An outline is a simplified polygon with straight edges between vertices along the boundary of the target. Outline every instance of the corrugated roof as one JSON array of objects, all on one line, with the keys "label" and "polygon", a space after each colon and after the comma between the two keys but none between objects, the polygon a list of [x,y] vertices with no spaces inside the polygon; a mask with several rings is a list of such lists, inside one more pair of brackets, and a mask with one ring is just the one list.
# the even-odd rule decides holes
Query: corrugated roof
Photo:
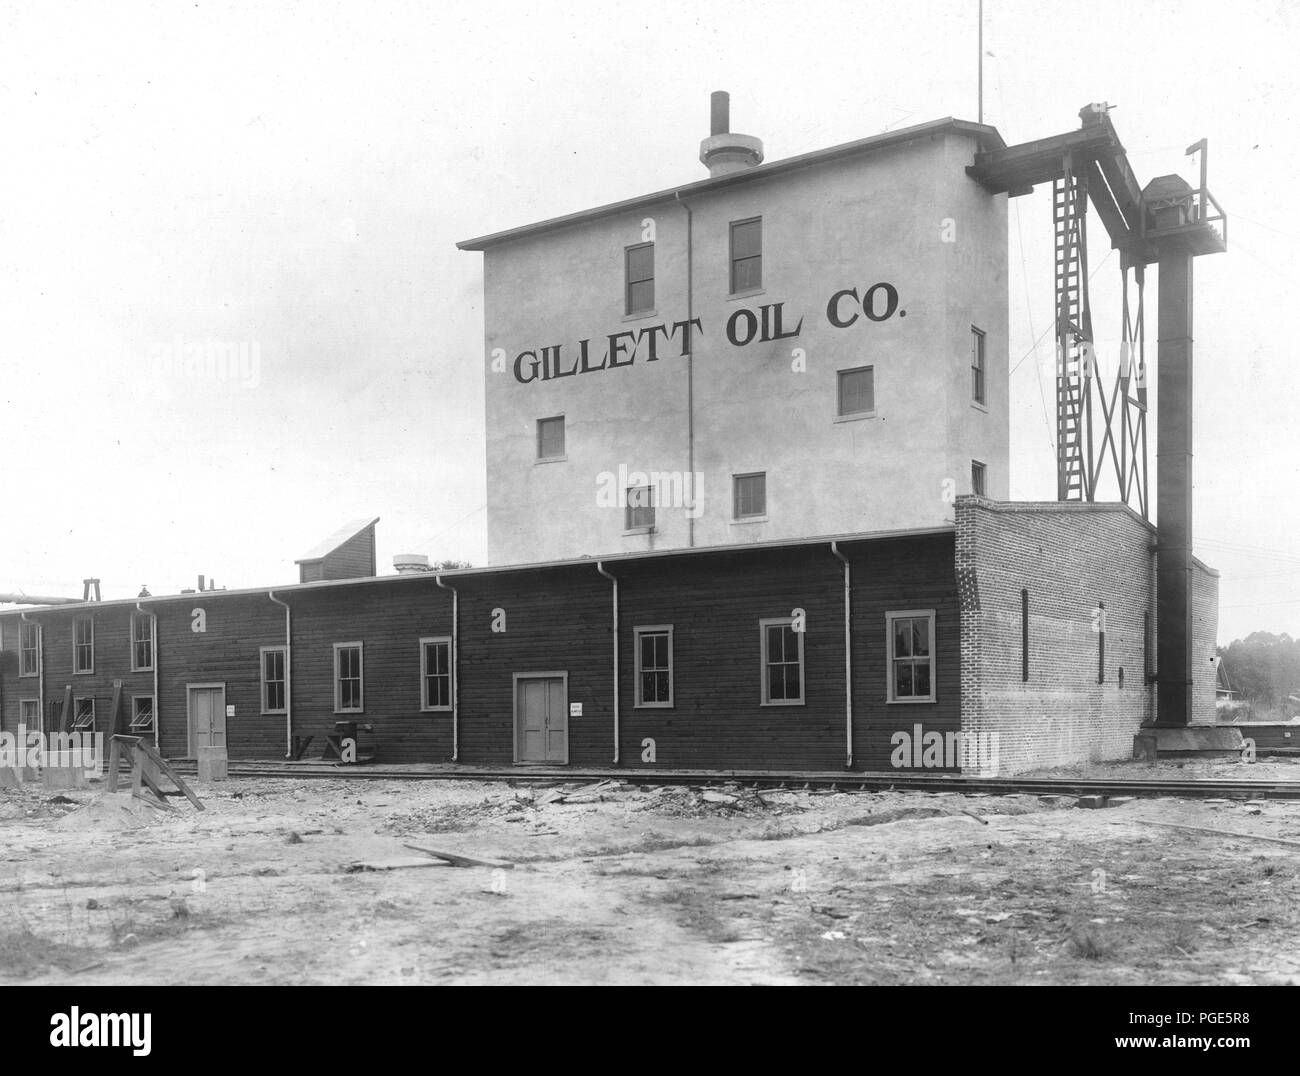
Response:
[{"label": "corrugated roof", "polygon": [[482,251],[493,245],[576,223],[591,220],[677,197],[708,192],[735,184],[750,181],[864,152],[877,151],[921,137],[952,131],[973,135],[980,140],[982,149],[1005,149],[1005,142],[995,127],[948,117],[834,146],[626,200],[482,236],[457,243],[459,250]]},{"label": "corrugated roof", "polygon": [[315,546],[294,563],[300,564],[321,560],[368,528],[378,523],[380,516],[372,519],[360,519],[351,521],[334,532]]}]

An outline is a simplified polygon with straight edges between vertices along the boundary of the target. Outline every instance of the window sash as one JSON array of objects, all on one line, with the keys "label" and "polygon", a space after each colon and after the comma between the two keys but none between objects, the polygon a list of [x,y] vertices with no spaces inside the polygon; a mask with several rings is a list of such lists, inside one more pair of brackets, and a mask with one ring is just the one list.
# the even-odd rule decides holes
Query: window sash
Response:
[{"label": "window sash", "polygon": [[838,375],[838,414],[842,416],[867,413],[874,411],[874,369],[871,365],[849,370],[840,371]]},{"label": "window sash", "polygon": [[673,689],[673,630],[671,626],[649,626],[635,628],[634,635],[636,706],[668,708],[674,706]]},{"label": "window sash", "polygon": [[95,719],[95,701],[93,697],[82,697],[74,699],[74,712],[72,728],[77,729],[93,728]]},{"label": "window sash", "polygon": [[88,673],[93,672],[94,664],[94,641],[93,620],[89,617],[78,617],[74,619],[73,632],[73,673]]},{"label": "window sash", "polygon": [[137,731],[145,731],[152,730],[154,722],[154,698],[150,696],[134,696],[132,704],[132,717],[129,729]]},{"label": "window sash", "polygon": [[427,711],[449,711],[452,707],[451,638],[430,638],[421,640],[421,709]]},{"label": "window sash", "polygon": [[287,712],[287,652],[285,647],[265,647],[261,652],[262,712],[268,714]]},{"label": "window sash", "polygon": [[651,311],[654,307],[654,243],[650,243],[627,248],[625,253],[626,299],[626,314]]},{"label": "window sash", "polygon": [[654,490],[652,486],[627,487],[626,497],[625,529],[653,528],[655,524]]},{"label": "window sash", "polygon": [[930,702],[936,700],[935,675],[935,614],[929,610],[887,613],[888,657],[888,683],[887,698],[889,702]]},{"label": "window sash", "polygon": [[738,475],[734,477],[734,515],[736,519],[766,515],[765,480],[765,473]]},{"label": "window sash", "polygon": [[971,360],[972,376],[972,398],[976,403],[985,404],[985,334],[980,330],[972,327],[972,356]]},{"label": "window sash", "polygon": [[364,708],[363,689],[363,669],[362,644],[358,643],[335,644],[335,712],[362,712]]},{"label": "window sash", "polygon": [[732,223],[730,233],[731,246],[730,255],[731,262],[730,289],[733,294],[762,287],[762,232],[761,217]]},{"label": "window sash", "polygon": [[39,661],[40,647],[39,624],[20,623],[20,633],[19,648],[20,652],[19,671],[20,676],[34,676],[39,675]]},{"label": "window sash", "polygon": [[984,496],[986,487],[986,467],[983,463],[976,461],[972,461],[971,475],[972,479],[972,492],[977,495]]},{"label": "window sash", "polygon": [[762,681],[762,705],[795,705],[805,703],[804,637],[802,632],[795,632],[791,617],[760,621],[763,674]]},{"label": "window sash", "polygon": [[153,666],[152,618],[151,615],[132,614],[132,671],[150,671]]},{"label": "window sash", "polygon": [[538,421],[538,432],[537,455],[539,459],[549,459],[563,457],[565,453],[565,419],[561,416],[542,419]]}]

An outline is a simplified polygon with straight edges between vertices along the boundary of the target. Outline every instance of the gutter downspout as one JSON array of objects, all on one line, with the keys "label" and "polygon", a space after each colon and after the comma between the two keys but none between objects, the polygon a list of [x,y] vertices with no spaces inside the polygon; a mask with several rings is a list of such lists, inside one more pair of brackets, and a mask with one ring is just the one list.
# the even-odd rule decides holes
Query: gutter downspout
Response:
[{"label": "gutter downspout", "polygon": [[619,666],[619,583],[617,578],[603,568],[603,561],[597,561],[596,568],[599,574],[613,582],[613,707],[614,729],[614,746],[613,765],[620,765],[620,717]]},{"label": "gutter downspout", "polygon": [[[160,750],[160,719],[159,674],[159,656],[157,644],[157,616],[151,612],[147,614],[138,600],[134,605],[138,613],[150,616],[151,641],[151,651],[153,674],[153,726],[155,750]],[[135,640],[132,639],[132,648]]]},{"label": "gutter downspout", "polygon": [[[694,441],[694,401],[693,368],[694,337],[687,353],[687,425],[688,447],[688,472],[691,484],[690,504],[687,510],[688,534],[688,547],[693,548],[695,544],[695,518],[698,510],[697,503],[699,492],[696,482],[694,463],[695,448]],[[682,199],[678,190],[674,198],[687,214],[686,270],[687,305],[687,318],[685,330],[688,334],[692,331],[693,311],[693,211]]]},{"label": "gutter downspout", "polygon": [[286,759],[292,759],[293,753],[292,690],[292,671],[291,610],[289,605],[275,596],[275,592],[272,590],[267,593],[269,600],[285,609],[285,701],[286,723]]},{"label": "gutter downspout", "polygon": [[441,574],[435,574],[435,583],[441,588],[452,593],[452,643],[451,650],[452,686],[452,718],[453,746],[452,762],[458,762],[459,758],[458,728],[459,718],[458,618],[458,593],[456,589],[447,585],[442,582]]},{"label": "gutter downspout", "polygon": [[849,560],[839,551],[837,541],[831,541],[830,551],[844,564],[843,578],[844,582],[844,631],[846,710],[846,748],[847,756],[845,768],[851,770],[854,762],[853,743],[852,667],[851,596],[851,566]]},{"label": "gutter downspout", "polygon": [[44,676],[43,643],[43,625],[30,619],[27,611],[22,611],[19,616],[23,622],[33,624],[37,627],[38,633],[37,637],[38,689],[38,703],[40,722],[40,731],[44,734],[45,722]]}]

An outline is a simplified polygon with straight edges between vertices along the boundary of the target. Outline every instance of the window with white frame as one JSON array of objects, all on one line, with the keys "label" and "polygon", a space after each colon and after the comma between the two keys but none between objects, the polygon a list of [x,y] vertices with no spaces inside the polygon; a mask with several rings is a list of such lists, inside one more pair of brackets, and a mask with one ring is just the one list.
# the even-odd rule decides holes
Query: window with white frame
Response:
[{"label": "window with white frame", "polygon": [[671,625],[638,627],[634,628],[636,695],[635,705],[642,708],[649,707],[669,708],[673,706],[673,629]]},{"label": "window with white frame", "polygon": [[95,700],[91,697],[79,697],[74,700],[74,715],[72,728],[76,730],[93,729],[95,720]]},{"label": "window with white frame", "polygon": [[935,615],[934,610],[913,610],[887,613],[888,702],[935,702],[935,659],[934,655]]},{"label": "window with white frame", "polygon": [[871,365],[838,371],[837,376],[838,401],[837,414],[841,417],[871,414],[874,410],[874,369]]},{"label": "window with white frame", "polygon": [[425,711],[448,711],[452,710],[453,676],[451,654],[452,645],[450,637],[434,637],[420,639],[421,661],[421,709]]},{"label": "window with white frame", "polygon": [[20,622],[19,665],[19,676],[38,676],[40,660],[40,627],[37,623]]},{"label": "window with white frame", "polygon": [[804,703],[804,632],[794,630],[794,619],[788,617],[760,620],[762,679],[762,705],[800,705]]},{"label": "window with white frame", "polygon": [[262,647],[260,651],[261,673],[261,713],[266,714],[282,714],[287,712],[287,649],[282,646]]},{"label": "window with white frame", "polygon": [[153,730],[154,722],[154,698],[150,696],[134,696],[132,702],[132,715],[130,726],[131,732],[148,732]]},{"label": "window with white frame", "polygon": [[20,722],[29,730],[36,730],[42,727],[39,699],[22,699],[19,705],[19,712]]},{"label": "window with white frame", "polygon": [[79,674],[93,673],[94,667],[94,628],[92,616],[75,616],[73,624],[73,672]]},{"label": "window with white frame", "polygon": [[982,496],[986,495],[986,466],[983,462],[972,460],[971,465],[971,483],[972,493],[976,495]]},{"label": "window with white frame", "polygon": [[626,499],[625,530],[652,530],[655,525],[654,487],[649,485],[626,488]]},{"label": "window with white frame", "polygon": [[335,694],[335,713],[361,712],[363,708],[363,645],[359,642],[334,644]]},{"label": "window with white frame", "polygon": [[766,516],[766,472],[733,475],[733,511],[735,520],[761,518]]},{"label": "window with white frame", "polygon": [[133,613],[131,620],[131,632],[132,636],[131,665],[132,671],[150,671],[153,667],[153,633],[152,628],[153,618],[151,614]]}]

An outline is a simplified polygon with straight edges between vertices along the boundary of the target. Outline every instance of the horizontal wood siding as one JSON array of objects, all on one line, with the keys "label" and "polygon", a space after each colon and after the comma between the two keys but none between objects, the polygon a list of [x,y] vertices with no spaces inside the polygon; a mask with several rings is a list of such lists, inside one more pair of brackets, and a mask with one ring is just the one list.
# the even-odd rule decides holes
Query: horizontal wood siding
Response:
[{"label": "horizontal wood siding", "polygon": [[[620,762],[636,768],[841,769],[846,762],[842,566],[826,545],[695,554],[607,564],[620,583]],[[460,762],[473,765],[510,765],[514,760],[514,674],[558,671],[568,676],[568,702],[582,704],[582,715],[569,718],[569,759],[572,766],[606,766],[614,761],[612,583],[588,563],[444,577],[459,596]],[[294,733],[317,737],[307,757],[316,757],[338,719],[372,724],[381,761],[446,762],[453,756],[451,713],[420,711],[420,638],[452,633],[452,595],[427,574],[356,585],[276,590],[293,609],[292,705]],[[959,633],[952,536],[842,543],[853,565],[854,769],[888,770],[895,731],[955,732],[959,726]],[[286,749],[285,716],[261,714],[260,647],[284,645],[284,610],[266,597],[213,592],[149,604],[159,616],[160,724],[163,753],[181,757],[188,752],[186,684],[223,682],[236,715],[226,720],[231,758],[282,758]],[[129,674],[129,606],[96,610],[96,674],[70,679],[72,609],[40,614],[46,627],[47,698],[57,698],[69,679],[109,701],[114,677],[128,682],[128,694],[151,691],[151,673]],[[936,703],[887,704],[885,615],[892,610],[936,610]],[[759,620],[787,617],[797,608],[805,613],[804,705],[763,706]],[[670,710],[635,707],[635,627],[669,624],[674,628],[674,705]],[[363,644],[363,713],[334,713],[334,644]],[[5,725],[17,720],[16,655],[1,664]],[[0,614],[0,640],[7,652],[18,648],[17,614]],[[205,610],[206,632],[192,631],[196,609]],[[654,740],[655,761],[643,761],[645,740]]]}]

